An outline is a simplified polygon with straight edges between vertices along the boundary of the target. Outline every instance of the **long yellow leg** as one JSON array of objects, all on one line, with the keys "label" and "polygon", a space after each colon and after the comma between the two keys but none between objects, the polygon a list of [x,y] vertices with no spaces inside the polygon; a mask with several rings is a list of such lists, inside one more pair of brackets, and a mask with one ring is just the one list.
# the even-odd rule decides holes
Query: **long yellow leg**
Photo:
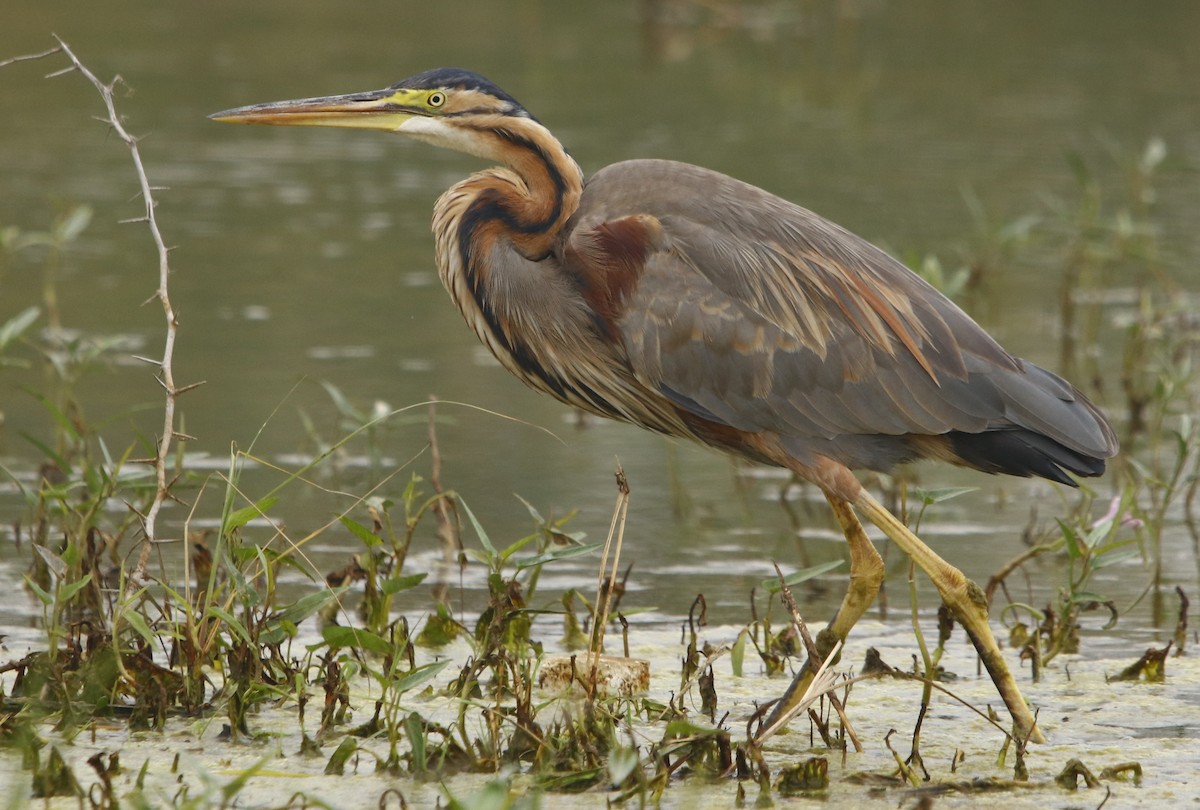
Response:
[{"label": "long yellow leg", "polygon": [[842,603],[827,627],[820,631],[814,643],[822,660],[809,659],[777,703],[763,728],[771,728],[777,719],[787,714],[803,697],[819,667],[838,642],[845,642],[849,632],[874,601],[882,583],[884,572],[882,559],[866,535],[849,502],[826,491],[827,499],[846,538],[850,554],[850,581]]},{"label": "long yellow leg", "polygon": [[1042,743],[1044,739],[1009,670],[989,625],[986,600],[980,588],[960,571],[941,558],[863,488],[854,501],[855,506],[907,554],[929,577],[954,617],[967,632],[1009,711],[1014,723],[1016,737]]}]

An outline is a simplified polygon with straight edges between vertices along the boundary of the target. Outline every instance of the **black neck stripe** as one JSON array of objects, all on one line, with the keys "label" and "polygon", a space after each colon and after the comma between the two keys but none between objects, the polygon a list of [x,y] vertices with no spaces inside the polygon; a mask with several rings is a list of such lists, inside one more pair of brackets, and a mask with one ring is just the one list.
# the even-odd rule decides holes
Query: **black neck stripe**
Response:
[{"label": "black neck stripe", "polygon": [[458,246],[466,281],[477,306],[495,339],[515,360],[525,372],[539,379],[561,399],[566,395],[563,382],[542,367],[526,346],[517,341],[510,340],[491,304],[483,280],[485,274],[478,271],[477,263],[485,258],[476,255],[474,248],[476,234],[489,222],[500,222],[509,234],[534,235],[546,233],[558,220],[562,213],[566,191],[566,179],[544,150],[533,141],[509,129],[480,129],[503,139],[518,149],[524,149],[536,157],[546,172],[554,193],[554,203],[546,217],[533,221],[523,220],[506,202],[498,189],[490,186],[478,192],[461,219],[458,230]]}]

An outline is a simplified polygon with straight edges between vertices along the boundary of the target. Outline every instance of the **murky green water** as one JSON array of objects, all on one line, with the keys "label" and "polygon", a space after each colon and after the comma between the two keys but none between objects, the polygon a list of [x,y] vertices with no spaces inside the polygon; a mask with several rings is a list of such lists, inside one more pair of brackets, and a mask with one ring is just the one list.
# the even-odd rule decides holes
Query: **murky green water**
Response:
[{"label": "murky green water", "polygon": [[[182,320],[176,369],[180,381],[206,381],[182,406],[191,452],[225,457],[232,441],[243,447],[266,425],[254,449],[266,457],[311,449],[296,412],[310,413],[328,440],[342,434],[318,380],[329,380],[365,409],[378,399],[397,407],[437,395],[521,418],[558,435],[449,407],[441,435],[447,479],[500,536],[525,530],[527,513],[510,494],[517,491],[548,513],[581,509],[576,525],[594,535],[606,527],[612,501],[611,469],[619,459],[633,483],[632,544],[643,585],[668,607],[701,589],[741,604],[747,583],[795,556],[791,527],[771,501],[773,482],[741,481],[723,458],[612,424],[575,430],[562,406],[531,394],[486,357],[436,284],[427,222],[436,194],[477,165],[472,159],[377,134],[220,127],[204,119],[207,112],[253,101],[376,87],[433,64],[465,64],[486,73],[519,97],[565,141],[588,171],[624,157],[669,156],[721,169],[800,202],[901,253],[939,253],[950,268],[978,244],[962,191],[972,190],[997,224],[1031,212],[1048,217],[1045,198],[1078,199],[1066,152],[1081,154],[1117,199],[1127,179],[1108,153],[1129,164],[1152,136],[1164,139],[1171,157],[1157,189],[1164,247],[1182,284],[1197,285],[1199,191],[1189,168],[1200,162],[1200,94],[1190,33],[1200,28],[1200,9],[1186,2],[1157,4],[1153,15],[1121,4],[838,4],[732,4],[725,15],[667,3],[649,24],[633,2],[598,6],[363,3],[337,14],[318,4],[146,8],[134,13],[34,4],[6,22],[5,52],[38,51],[56,30],[103,76],[119,71],[135,91],[119,99],[161,192],[160,218],[174,254],[173,298]],[[94,91],[75,76],[41,81],[48,64],[6,68],[0,105],[0,223],[40,230],[68,203],[90,203],[98,215],[62,270],[59,294],[65,324],[95,335],[130,334],[153,356],[160,342],[160,311],[143,303],[156,282],[152,251],[145,230],[116,220],[138,214],[126,151],[88,118],[99,110]],[[973,310],[1011,349],[1053,368],[1057,348],[1056,258],[1031,251],[995,272]],[[965,505],[944,534],[947,555],[980,575],[1014,552],[1012,526],[1025,522],[1029,499],[1058,503],[1048,486],[929,468],[926,482],[1003,488],[1012,509],[996,512],[990,492]],[[158,386],[133,361],[88,375],[80,386],[86,414],[118,449],[157,427]],[[0,453],[17,468],[37,461],[21,431],[47,436],[43,411],[17,385],[44,386],[44,379],[4,369]],[[1,317],[40,300],[39,265],[19,258],[5,263]],[[426,431],[419,419],[383,434],[381,452],[405,460],[421,449]],[[289,520],[299,530],[328,515],[330,505],[317,499]],[[961,542],[961,522],[971,523],[972,541]],[[817,556],[841,553],[822,539]],[[828,525],[815,509],[807,524]],[[689,508],[673,513],[682,493]]]},{"label": "murky green water", "polygon": [[[626,157],[671,157],[723,170],[808,206],[899,254],[937,253],[949,269],[987,250],[963,193],[983,201],[993,232],[1020,215],[1037,213],[1053,234],[1056,205],[1071,211],[1081,196],[1068,155],[1078,155],[1100,181],[1108,204],[1128,196],[1130,168],[1151,137],[1169,149],[1152,207],[1164,263],[1186,291],[1199,288],[1200,150],[1200,7],[1193,3],[890,3],[426,3],[362,2],[346,7],[280,1],[110,8],[53,2],[29,4],[4,18],[0,58],[44,49],[57,31],[101,77],[120,72],[133,90],[117,99],[161,191],[159,217],[173,254],[172,298],[182,318],[175,372],[180,382],[206,381],[181,404],[191,453],[219,460],[237,443],[272,461],[314,451],[300,412],[330,441],[345,432],[318,381],[331,381],[364,410],[381,400],[394,408],[436,396],[517,417],[527,425],[444,404],[440,435],[445,484],[459,491],[496,537],[517,538],[530,528],[517,492],[547,514],[580,510],[571,527],[602,538],[613,506],[612,468],[619,460],[634,487],[625,558],[635,564],[626,606],[658,608],[647,616],[673,620],[703,591],[715,621],[745,622],[751,586],[772,573],[771,560],[795,566],[803,556],[792,523],[776,502],[781,479],[736,469],[721,457],[613,424],[578,426],[562,406],[532,394],[485,356],[436,283],[428,221],[435,197],[478,162],[380,134],[224,127],[205,120],[209,112],[256,101],[375,88],[430,66],[458,64],[481,71],[518,97],[567,144],[587,172]],[[75,76],[40,79],[56,62],[0,70],[0,225],[38,231],[72,203],[93,205],[96,220],[65,259],[57,285],[63,322],[90,335],[130,335],[139,354],[154,355],[161,343],[161,311],[144,303],[157,282],[152,246],[142,226],[117,223],[139,213],[127,152],[90,117],[100,110],[94,91]],[[925,485],[980,485],[981,492],[940,508],[923,527],[930,544],[974,577],[985,578],[1016,553],[1032,508],[1045,524],[1063,505],[1049,484],[986,477],[932,466],[919,472]],[[1058,357],[1057,290],[1066,244],[1046,236],[999,265],[967,307],[1011,349],[1053,369]],[[158,427],[159,386],[141,364],[121,361],[87,374],[78,387],[87,417],[117,452]],[[50,435],[44,411],[21,387],[44,388],[41,374],[0,367],[0,460],[13,471],[33,470],[41,459],[21,434]],[[41,299],[41,264],[34,255],[0,263],[0,322]],[[291,533],[304,536],[347,502],[310,488],[293,486],[280,511]],[[841,542],[819,504],[799,502],[804,553],[812,563],[840,557]],[[14,552],[9,526],[21,513],[13,488],[0,484],[0,586],[16,585],[27,552]],[[424,419],[414,417],[382,431],[377,450],[395,465],[418,454],[426,442]],[[1196,561],[1185,532],[1171,530],[1164,549],[1168,582],[1196,592]],[[1150,627],[1144,602],[1111,634],[1095,633],[1095,646],[1160,643],[1170,632]],[[1104,310],[1103,398],[1119,409],[1116,326],[1127,309],[1119,302]],[[1144,589],[1149,573],[1135,561],[1106,571],[1096,586],[1125,607]],[[307,548],[318,570],[339,568],[356,545],[349,535],[329,531]],[[805,613],[824,618],[840,596],[836,575],[801,595]],[[352,459],[324,485],[359,493],[380,476]],[[589,584],[592,563],[559,566],[545,588]],[[24,624],[35,603],[11,588],[0,621]],[[1053,592],[1061,573],[1047,563],[1030,580],[1037,600]],[[254,472],[244,480],[253,495],[279,479]],[[429,538],[412,563],[431,566],[438,553]],[[183,509],[167,513],[164,534],[182,532]],[[200,516],[217,514],[219,493],[202,495]],[[1108,278],[1119,300],[1133,279]],[[395,496],[407,472],[384,491]]]}]

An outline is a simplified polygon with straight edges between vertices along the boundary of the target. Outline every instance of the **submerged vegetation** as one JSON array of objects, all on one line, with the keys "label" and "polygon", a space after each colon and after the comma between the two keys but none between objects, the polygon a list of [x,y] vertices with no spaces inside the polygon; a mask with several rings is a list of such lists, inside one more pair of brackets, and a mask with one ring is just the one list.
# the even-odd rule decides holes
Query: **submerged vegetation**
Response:
[{"label": "submerged vegetation", "polygon": [[[665,801],[676,784],[735,784],[737,804],[825,794],[840,782],[874,791],[912,789],[919,800],[941,793],[1140,782],[1149,763],[1060,760],[1031,773],[1025,745],[990,719],[997,766],[973,781],[957,777],[962,751],[933,767],[921,751],[933,693],[954,696],[957,685],[943,663],[953,624],[941,614],[931,635],[912,579],[911,667],[870,655],[855,679],[835,665],[782,746],[759,735],[768,708],[722,692],[717,672],[786,674],[815,646],[788,590],[838,564],[814,566],[749,593],[746,625],[717,645],[705,641],[705,597],[664,609],[684,616],[678,674],[654,673],[666,689],[606,690],[595,656],[639,643],[622,598],[629,573],[606,555],[596,592],[539,588],[545,572],[601,550],[570,529],[570,518],[546,517],[529,503],[530,532],[511,542],[489,536],[488,521],[441,481],[434,403],[401,410],[429,416],[428,440],[409,464],[385,465],[383,425],[398,412],[365,413],[332,384],[325,387],[342,419],[339,440],[324,440],[317,421],[304,418],[317,452],[289,470],[237,448],[219,472],[192,463],[173,409],[187,389],[170,381],[170,351],[156,363],[167,395],[165,439],[138,435],[123,445],[90,424],[76,391],[81,373],[129,349],[126,339],[75,336],[56,308],[57,267],[93,213],[76,207],[43,234],[0,230],[4,260],[37,263],[43,269],[43,305],[10,316],[0,327],[0,365],[42,366],[45,385],[25,392],[41,405],[50,439],[20,431],[42,463],[36,470],[3,470],[24,503],[12,535],[26,564],[23,585],[41,607],[36,651],[0,659],[0,756],[18,760],[24,779],[10,800],[64,796],[102,806],[228,806],[284,753],[318,763],[295,769],[345,777],[371,772],[393,779],[370,803],[403,808],[418,787],[440,782],[449,807],[535,807],[543,794],[594,791],[615,805],[644,806]],[[1127,189],[1113,194],[1102,170],[1075,162],[1079,194],[994,230],[981,223],[979,248],[950,273],[934,258],[920,262],[927,275],[965,297],[985,287],[1000,264],[1021,260],[1052,262],[1061,271],[1062,364],[1122,417],[1124,453],[1104,482],[1068,495],[1058,516],[1030,518],[1025,549],[993,577],[985,590],[1035,680],[1086,643],[1081,628],[1093,612],[1107,628],[1133,608],[1105,596],[1098,574],[1117,564],[1144,578],[1154,624],[1175,629],[1166,648],[1133,652],[1118,679],[1170,682],[1170,657],[1188,650],[1187,596],[1166,586],[1164,530],[1187,531],[1200,544],[1194,508],[1200,480],[1200,386],[1194,366],[1200,333],[1195,296],[1173,282],[1155,218],[1152,189],[1167,147],[1153,140],[1133,162],[1118,161]],[[208,747],[253,754],[191,772],[116,744],[80,765],[64,754],[78,741],[113,725],[171,748],[171,735],[185,728]],[[335,493],[341,504],[332,520],[299,536],[281,518],[288,500],[313,487],[351,446],[365,451],[376,477],[355,494]],[[896,682],[909,702],[911,727],[869,742],[894,758],[880,772],[848,774],[836,766],[863,745],[853,725],[875,696],[865,680]],[[913,524],[962,490],[922,491],[884,479],[892,500],[914,507]],[[329,536],[352,551],[338,570],[318,571],[305,548]],[[280,785],[275,807],[337,805],[337,796]],[[550,690],[538,682],[551,652],[567,654],[570,689]],[[167,503],[186,515],[173,541],[153,525]],[[610,539],[619,548],[629,491],[620,483]],[[466,570],[484,582],[477,603],[466,606],[461,581]],[[1098,358],[1122,357],[1115,379]],[[296,750],[280,751],[287,735],[300,739]],[[1034,577],[1058,577],[1032,588]]]}]

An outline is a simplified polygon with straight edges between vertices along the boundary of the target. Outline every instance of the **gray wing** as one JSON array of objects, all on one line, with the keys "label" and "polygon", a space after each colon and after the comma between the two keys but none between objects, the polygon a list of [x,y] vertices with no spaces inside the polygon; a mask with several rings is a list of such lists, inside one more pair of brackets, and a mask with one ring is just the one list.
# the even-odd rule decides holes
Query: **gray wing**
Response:
[{"label": "gray wing", "polygon": [[1081,453],[1104,458],[1116,450],[1110,429],[1087,400],[1060,378],[1008,354],[960,309],[897,261],[829,221],[754,187],[697,167],[662,161],[630,161],[598,172],[586,189],[574,232],[583,233],[602,222],[637,213],[657,218],[662,236],[646,257],[616,321],[629,365],[641,383],[694,414],[747,431],[771,431],[793,439],[833,440],[849,436],[939,435],[1025,428]]}]

